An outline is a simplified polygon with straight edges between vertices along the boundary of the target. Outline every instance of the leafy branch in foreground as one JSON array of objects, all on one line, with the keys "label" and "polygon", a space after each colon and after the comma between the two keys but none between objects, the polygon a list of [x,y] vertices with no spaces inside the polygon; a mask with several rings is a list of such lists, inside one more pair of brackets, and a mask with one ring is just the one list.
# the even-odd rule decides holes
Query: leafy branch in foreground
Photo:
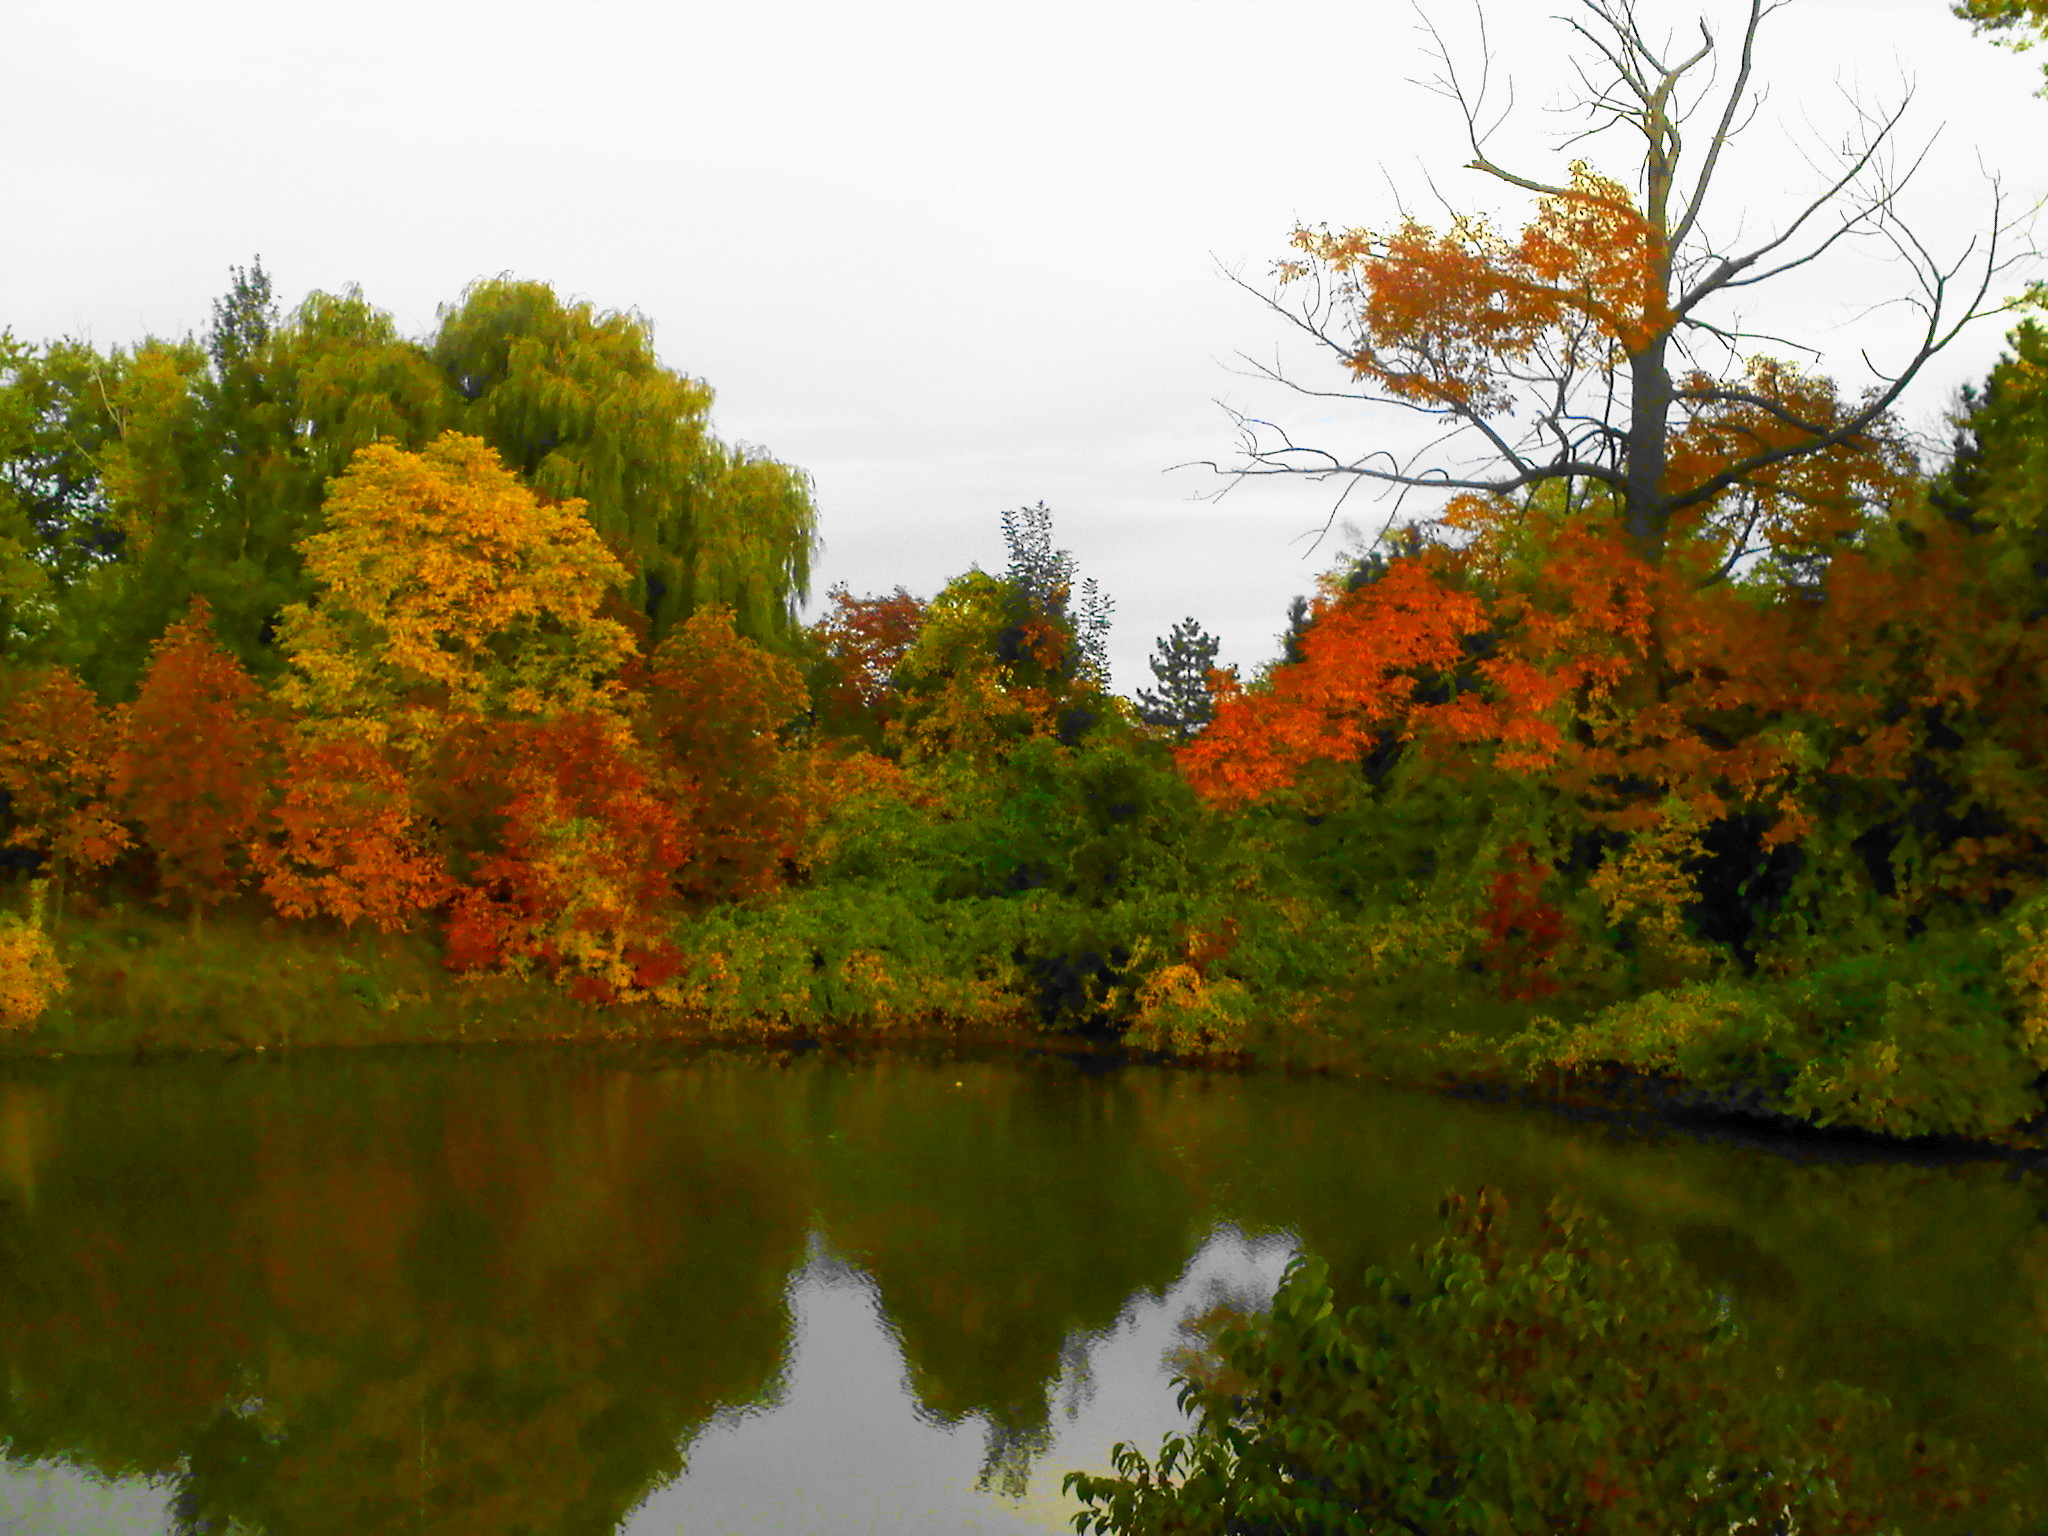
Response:
[{"label": "leafy branch in foreground", "polygon": [[1627,1250],[1600,1219],[1568,1201],[1552,1201],[1533,1247],[1509,1243],[1506,1200],[1483,1187],[1473,1201],[1447,1199],[1448,1232],[1403,1275],[1371,1270],[1360,1306],[1339,1314],[1325,1263],[1307,1256],[1290,1266],[1269,1313],[1222,1326],[1210,1359],[1182,1373],[1182,1403],[1199,1418],[1194,1435],[1169,1435],[1155,1462],[1127,1444],[1114,1450],[1115,1476],[1069,1473],[1064,1486],[1082,1501],[1076,1532],[1119,1536],[1354,1532],[1374,1536],[1505,1536],[1517,1532],[1826,1532],[1935,1531],[2018,1531],[2022,1510],[2010,1481],[1995,1495],[1974,1482],[1964,1454],[1898,1426],[1881,1398],[1834,1385],[1794,1391],[1749,1354],[1728,1309],[1665,1249]]}]

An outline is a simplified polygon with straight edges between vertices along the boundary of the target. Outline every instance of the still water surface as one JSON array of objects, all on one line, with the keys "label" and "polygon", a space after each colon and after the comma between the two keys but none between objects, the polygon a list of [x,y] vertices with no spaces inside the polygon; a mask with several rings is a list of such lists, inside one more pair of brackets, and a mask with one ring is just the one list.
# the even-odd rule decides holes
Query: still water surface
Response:
[{"label": "still water surface", "polygon": [[1883,1390],[1925,1423],[2009,1456],[2037,1443],[2048,1416],[2048,1174],[1981,1162],[1928,1163],[1615,1130],[1535,1112],[1322,1080],[1216,1077],[1135,1066],[1089,1073],[1066,1061],[599,1056],[537,1051],[13,1067],[0,1075],[0,1531],[109,1532],[1018,1532],[1062,1526],[1061,1472],[1104,1467],[1118,1438],[1153,1446],[1178,1420],[1167,1361],[1183,1320],[1221,1299],[1257,1302],[1299,1245],[1328,1255],[1340,1283],[1435,1237],[1440,1195],[1490,1183],[1527,1212],[1569,1185],[1633,1239],[1670,1239],[1788,1369]]}]

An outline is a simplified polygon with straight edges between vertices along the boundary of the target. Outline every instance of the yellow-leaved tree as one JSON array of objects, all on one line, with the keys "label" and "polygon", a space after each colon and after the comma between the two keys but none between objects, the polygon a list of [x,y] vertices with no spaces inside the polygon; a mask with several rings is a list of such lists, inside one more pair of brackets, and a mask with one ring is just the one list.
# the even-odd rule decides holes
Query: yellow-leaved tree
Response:
[{"label": "yellow-leaved tree", "polygon": [[366,917],[386,929],[402,926],[411,911],[438,905],[456,889],[444,851],[428,844],[419,802],[422,774],[452,732],[499,723],[591,715],[623,744],[627,728],[616,710],[618,666],[635,650],[626,627],[598,611],[626,574],[588,522],[581,501],[546,502],[525,486],[481,439],[449,432],[418,454],[383,442],[361,449],[329,491],[322,530],[299,544],[316,587],[315,601],[286,609],[277,637],[293,668],[278,692],[302,716],[273,830],[252,851],[266,890],[288,916]]},{"label": "yellow-leaved tree", "polygon": [[606,593],[625,584],[626,574],[589,522],[580,499],[551,504],[533,494],[482,439],[449,431],[419,454],[382,442],[362,449],[330,489],[323,530],[300,543],[318,598],[286,609],[277,636],[294,669],[280,692],[312,721],[411,754],[435,742],[452,719],[493,715],[527,716],[608,707],[617,693],[616,670],[635,648],[625,626],[598,613]]}]

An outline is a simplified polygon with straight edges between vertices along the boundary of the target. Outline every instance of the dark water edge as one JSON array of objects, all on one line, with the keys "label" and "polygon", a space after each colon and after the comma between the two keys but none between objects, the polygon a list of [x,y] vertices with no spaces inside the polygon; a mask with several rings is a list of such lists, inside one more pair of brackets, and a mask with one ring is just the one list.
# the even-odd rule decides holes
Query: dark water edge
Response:
[{"label": "dark water edge", "polygon": [[[1629,1239],[1671,1241],[1787,1371],[1875,1387],[1921,1423],[2008,1459],[2033,1453],[2048,1409],[2048,1171],[1936,1151],[1559,1115],[1327,1077],[1205,1073],[1071,1055],[685,1051],[623,1047],[450,1052],[393,1050],[152,1061],[13,1062],[0,1069],[0,1348],[6,1351],[0,1522],[77,1517],[59,1529],[161,1530],[171,1498],[217,1529],[561,1531],[724,1529],[1011,1529],[1059,1524],[1059,1473],[1103,1461],[1114,1438],[1152,1442],[1176,1420],[1163,1360],[1180,1317],[1231,1288],[1255,1300],[1297,1243],[1329,1256],[1340,1285],[1436,1236],[1439,1197],[1489,1183],[1531,1217],[1554,1192],[1577,1189]],[[142,1499],[132,1525],[106,1501]]]},{"label": "dark water edge", "polygon": [[1606,1068],[1580,1071],[1554,1082],[1511,1081],[1502,1077],[1448,1077],[1433,1086],[1449,1098],[1514,1106],[1556,1114],[1570,1120],[1607,1124],[1634,1135],[1684,1134],[1700,1140],[1750,1148],[1762,1154],[1823,1161],[1887,1162],[1926,1166],[1977,1162],[1996,1163],[2022,1170],[2048,1170],[2048,1147],[1950,1134],[1895,1135],[1847,1124],[1825,1125],[1759,1106],[1753,1099],[1735,1101],[1677,1080],[1610,1064]]}]

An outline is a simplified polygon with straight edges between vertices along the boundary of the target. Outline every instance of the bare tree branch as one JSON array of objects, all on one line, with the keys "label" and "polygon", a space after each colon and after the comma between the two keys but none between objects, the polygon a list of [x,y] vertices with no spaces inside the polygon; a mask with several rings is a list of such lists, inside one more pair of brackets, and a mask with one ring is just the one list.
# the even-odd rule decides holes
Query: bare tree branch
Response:
[{"label": "bare tree branch", "polygon": [[[1437,447],[1466,457],[1425,463],[1381,451],[1350,457],[1297,443],[1276,423],[1233,411],[1245,461],[1225,476],[1295,474],[1416,491],[1513,497],[1559,481],[1568,500],[1580,481],[1614,490],[1627,538],[1644,559],[1659,561],[1675,517],[1703,513],[1726,547],[1722,575],[1756,552],[1757,479],[1805,457],[1896,439],[1888,415],[1923,368],[1968,325],[2011,306],[1993,292],[2033,250],[2012,245],[2029,212],[2012,218],[1993,179],[1987,227],[1952,257],[1938,257],[1901,216],[1901,196],[1928,163],[1933,137],[1898,164],[1897,140],[1914,92],[1879,110],[1849,99],[1858,121],[1850,142],[1820,158],[1817,192],[1759,242],[1733,250],[1708,237],[1704,217],[1730,142],[1754,122],[1768,91],[1757,80],[1762,26],[1791,0],[1746,0],[1738,48],[1725,75],[1714,29],[1701,20],[1697,42],[1652,44],[1631,0],[1579,0],[1561,20],[1580,51],[1570,60],[1586,125],[1567,144],[1625,125],[1639,132],[1644,294],[1620,304],[1565,268],[1515,268],[1516,249],[1457,219],[1436,247],[1362,232],[1296,231],[1312,261],[1281,264],[1279,288],[1304,283],[1295,306],[1228,274],[1349,371],[1358,387],[1314,389],[1246,356],[1255,376],[1308,396],[1398,406],[1446,426]],[[1743,350],[1759,342],[1817,357],[1818,348],[1704,312],[1742,291],[1812,267],[1858,240],[1882,241],[1910,288],[1892,300],[1918,316],[1903,355],[1870,367],[1878,385],[1851,409],[1819,419],[1751,381]],[[1584,209],[1593,229],[1615,205],[1579,165],[1565,185],[1500,164],[1487,144],[1514,111],[1514,80],[1499,80],[1484,7],[1474,0],[1480,40],[1476,71],[1461,66],[1437,22],[1417,5],[1436,75],[1424,84],[1459,111],[1472,170],[1544,200],[1550,240]],[[1439,330],[1427,315],[1398,330],[1369,301],[1382,274],[1426,284],[1437,252],[1485,267],[1494,286],[1463,329]],[[1728,430],[1754,447],[1695,486],[1668,483],[1674,420],[1717,412],[1747,412],[1790,433],[1770,440],[1730,419]],[[1529,334],[1512,332],[1514,305],[1552,316]],[[1693,166],[1688,127],[1708,126]],[[1705,348],[1726,355],[1719,370],[1701,365]]]}]

